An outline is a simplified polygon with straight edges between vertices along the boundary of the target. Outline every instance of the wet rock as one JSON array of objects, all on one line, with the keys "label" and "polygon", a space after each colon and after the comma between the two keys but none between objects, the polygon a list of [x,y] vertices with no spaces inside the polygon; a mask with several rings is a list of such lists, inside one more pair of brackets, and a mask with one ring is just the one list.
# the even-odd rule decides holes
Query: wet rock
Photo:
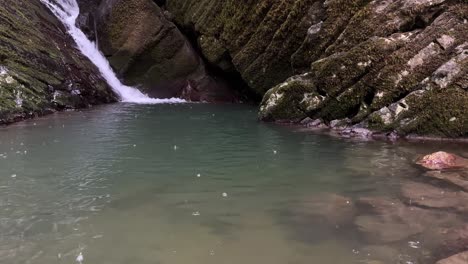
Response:
[{"label": "wet rock", "polygon": [[468,251],[467,251],[460,253],[447,258],[439,261],[435,264],[464,264],[468,263]]},{"label": "wet rock", "polygon": [[355,137],[364,138],[368,138],[372,137],[374,133],[370,130],[365,128],[348,128],[339,132],[340,134],[344,136]]},{"label": "wet rock", "polygon": [[446,209],[450,209],[455,210],[461,212],[468,212],[468,193],[461,191],[453,191],[446,189],[440,188],[427,184],[421,183],[411,182],[403,185],[402,189],[402,193],[404,197],[408,199],[410,204],[433,208]]},{"label": "wet rock", "polygon": [[208,72],[202,59],[194,49],[189,41],[176,26],[173,22],[169,21],[161,8],[151,0],[101,0],[96,16],[99,47],[108,58],[112,66],[127,85],[135,86],[150,96],[159,98],[178,97],[192,101],[226,102],[235,102],[239,100],[237,95],[225,80],[211,76]]},{"label": "wet rock", "polygon": [[463,158],[454,154],[441,151],[440,152],[436,152],[425,156],[415,163],[429,169],[434,170],[438,170],[456,168],[464,168],[462,167],[468,168],[468,159]]},{"label": "wet rock", "polygon": [[465,191],[468,192],[468,171],[430,171],[423,174],[428,177],[437,179],[450,183],[459,187]]},{"label": "wet rock", "polygon": [[301,203],[300,210],[305,214],[310,215],[314,217],[319,217],[325,220],[329,224],[333,226],[333,227],[346,225],[352,223],[353,218],[356,212],[354,204],[350,198],[339,195],[337,194],[327,193],[308,198],[303,202]]},{"label": "wet rock", "polygon": [[[307,76],[300,76],[291,78],[268,91],[261,104],[259,114],[259,119],[264,120],[279,121],[286,120],[298,122],[308,117],[307,112],[313,110],[320,102],[322,97],[317,92],[314,86],[311,85]],[[294,108],[290,108],[291,103],[297,106]]]},{"label": "wet rock", "polygon": [[75,44],[60,21],[38,0],[25,1],[3,0],[0,7],[0,124],[6,124],[27,118],[50,113],[57,110],[83,108],[102,103],[116,102],[117,98],[100,74],[95,66],[75,48]]},{"label": "wet rock", "polygon": [[374,198],[362,198],[357,201],[358,208],[363,209],[369,213],[357,216],[354,222],[360,232],[364,234],[368,241],[373,242],[386,243],[399,241],[407,238],[411,236],[419,234],[433,226],[446,225],[451,224],[457,220],[455,216],[451,214],[433,211],[405,205],[399,201],[378,197]]},{"label": "wet rock", "polygon": [[454,225],[452,226],[435,228],[427,232],[422,238],[426,243],[428,247],[433,249],[434,255],[437,259],[442,259],[461,252],[468,250],[468,224],[465,223],[461,225]]},{"label": "wet rock", "polygon": [[307,117],[301,121],[301,124],[304,125],[308,126],[314,122],[314,120],[308,117]]},{"label": "wet rock", "polygon": [[332,120],[330,123],[330,127],[333,129],[338,130],[343,129],[347,127],[351,124],[351,120],[347,119],[343,119],[341,120]]}]

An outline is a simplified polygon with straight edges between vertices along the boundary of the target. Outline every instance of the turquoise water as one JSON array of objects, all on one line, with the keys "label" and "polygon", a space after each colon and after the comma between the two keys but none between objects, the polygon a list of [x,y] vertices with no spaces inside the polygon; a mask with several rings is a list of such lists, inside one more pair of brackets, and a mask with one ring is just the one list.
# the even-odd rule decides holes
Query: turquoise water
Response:
[{"label": "turquoise water", "polygon": [[[421,170],[412,164],[418,155],[442,149],[464,154],[465,145],[423,144],[377,142],[340,139],[256,121],[256,109],[248,106],[192,104],[148,106],[116,104],[79,112],[66,112],[20,123],[0,129],[0,263],[77,263],[77,256],[82,255],[85,263],[113,264],[136,263],[184,264],[235,263],[304,264],[371,263],[380,259],[371,252],[364,253],[363,249],[370,244],[351,224],[338,225],[322,219],[320,211],[309,202],[330,192],[352,198],[371,196],[398,197],[401,181],[421,175]],[[433,249],[422,248],[413,249],[404,242],[393,244],[399,258],[421,264],[420,257]]]}]

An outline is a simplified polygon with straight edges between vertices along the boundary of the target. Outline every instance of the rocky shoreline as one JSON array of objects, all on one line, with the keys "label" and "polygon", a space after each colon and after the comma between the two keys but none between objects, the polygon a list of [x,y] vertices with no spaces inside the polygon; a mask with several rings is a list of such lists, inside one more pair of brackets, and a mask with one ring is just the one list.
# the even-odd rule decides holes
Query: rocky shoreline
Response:
[{"label": "rocky shoreline", "polygon": [[396,131],[384,132],[367,128],[360,125],[353,125],[349,124],[349,120],[337,120],[333,121],[328,124],[319,119],[313,120],[310,118],[306,118],[299,123],[293,122],[274,122],[279,125],[290,126],[301,131],[308,132],[330,134],[328,135],[344,138],[352,138],[366,140],[380,140],[397,141],[401,140],[417,142],[430,141],[435,142],[439,141],[446,142],[453,142],[468,143],[468,138],[466,137],[454,138],[448,137],[421,135],[399,135]]}]

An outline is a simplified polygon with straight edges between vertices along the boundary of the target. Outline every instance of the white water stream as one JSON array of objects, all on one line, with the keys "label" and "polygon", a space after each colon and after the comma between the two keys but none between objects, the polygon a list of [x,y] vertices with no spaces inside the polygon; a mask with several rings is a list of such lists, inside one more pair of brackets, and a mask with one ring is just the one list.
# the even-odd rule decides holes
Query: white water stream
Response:
[{"label": "white water stream", "polygon": [[186,101],[177,98],[163,99],[157,99],[151,98],[144,94],[134,87],[123,85],[117,77],[107,60],[94,43],[88,39],[86,35],[76,26],[75,22],[78,17],[80,12],[78,4],[76,0],[41,0],[42,3],[46,5],[65,26],[76,43],[79,50],[95,64],[103,77],[114,91],[116,93],[120,96],[122,102],[149,104],[166,103],[181,103]]}]

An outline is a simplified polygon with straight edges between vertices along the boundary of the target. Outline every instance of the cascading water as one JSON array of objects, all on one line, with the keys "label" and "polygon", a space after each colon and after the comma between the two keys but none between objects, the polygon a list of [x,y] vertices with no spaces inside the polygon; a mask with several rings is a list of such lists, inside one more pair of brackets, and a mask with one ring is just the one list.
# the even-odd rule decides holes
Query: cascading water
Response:
[{"label": "cascading water", "polygon": [[87,37],[75,24],[80,12],[78,4],[76,0],[41,0],[65,26],[77,45],[80,51],[95,64],[104,78],[110,86],[120,97],[123,102],[152,104],[163,103],[178,103],[185,102],[184,100],[175,98],[167,99],[158,99],[150,98],[137,89],[133,87],[123,85],[116,76],[109,63],[93,42],[88,39]]}]

